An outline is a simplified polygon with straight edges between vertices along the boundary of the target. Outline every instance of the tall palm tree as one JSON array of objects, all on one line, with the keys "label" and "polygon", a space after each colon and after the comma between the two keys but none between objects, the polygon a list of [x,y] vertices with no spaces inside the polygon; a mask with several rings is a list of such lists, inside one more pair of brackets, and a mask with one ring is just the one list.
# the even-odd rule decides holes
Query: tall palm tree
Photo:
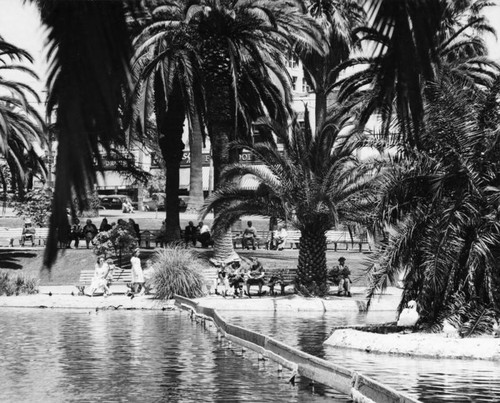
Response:
[{"label": "tall palm tree", "polygon": [[357,0],[310,0],[309,13],[315,19],[325,32],[325,38],[327,46],[327,52],[323,55],[313,52],[308,52],[301,54],[301,58],[308,83],[315,93],[315,115],[316,127],[323,127],[327,117],[328,103],[328,98],[331,94],[331,90],[338,77],[340,64],[346,61],[354,48],[355,42],[354,30],[364,22],[365,13]]},{"label": "tall palm tree", "polygon": [[[434,101],[426,106],[425,130],[422,134],[422,149],[393,169],[386,184],[381,190],[380,218],[393,229],[393,236],[386,249],[380,252],[379,263],[370,270],[371,280],[369,296],[396,279],[399,273],[404,273],[404,288],[400,309],[410,300],[417,300],[422,323],[426,326],[440,326],[445,318],[455,315],[461,317],[461,328],[471,328],[482,318],[488,321],[493,309],[499,311],[500,274],[498,270],[500,257],[500,225],[498,221],[500,178],[498,162],[500,157],[498,126],[500,122],[500,110],[497,97],[500,86],[500,78],[488,94],[478,91],[463,91],[445,79],[431,87]],[[463,301],[464,305],[459,308],[455,301]],[[477,307],[481,307],[482,314],[476,315]]]},{"label": "tall palm tree", "polygon": [[131,127],[135,128],[136,118],[142,127],[142,133],[146,132],[145,123],[152,110],[156,116],[157,142],[162,154],[166,170],[165,192],[166,196],[166,227],[167,241],[180,240],[180,228],[178,198],[179,180],[179,169],[184,147],[182,140],[184,121],[187,115],[190,127],[200,127],[204,124],[200,121],[204,110],[204,96],[201,83],[201,66],[197,51],[194,45],[196,33],[184,22],[186,7],[179,2],[167,2],[166,4],[153,9],[153,19],[138,36],[135,42],[135,52],[133,64],[137,77],[136,96],[133,100],[137,117],[132,117]]},{"label": "tall palm tree", "polygon": [[[244,215],[275,217],[289,223],[301,231],[297,279],[297,290],[306,295],[324,295],[328,289],[326,282],[326,231],[341,223],[362,222],[369,217],[373,200],[370,192],[377,179],[376,161],[360,162],[354,153],[358,148],[367,144],[367,140],[363,134],[341,132],[337,126],[330,122],[315,137],[311,132],[306,108],[304,130],[296,124],[290,136],[287,129],[276,125],[268,126],[283,142],[283,150],[278,149],[271,136],[268,141],[254,144],[241,142],[234,145],[247,149],[263,165],[245,165],[237,164],[227,167],[223,174],[224,184],[206,201],[205,214],[214,209],[220,210],[213,223],[214,230],[224,232],[239,218]],[[244,188],[238,179],[247,174],[253,175],[259,183],[255,190]]]},{"label": "tall palm tree", "polygon": [[[5,41],[0,36],[0,152],[6,164],[9,168],[8,172],[9,181],[20,197],[24,194],[28,179],[38,173],[43,179],[46,173],[45,167],[40,155],[35,154],[32,143],[45,144],[44,123],[38,112],[31,106],[30,101],[39,102],[39,98],[36,92],[29,86],[20,81],[13,80],[8,77],[11,72],[23,73],[33,78],[38,79],[37,75],[29,68],[20,64],[25,61],[33,62],[32,57],[25,51]],[[6,192],[7,181],[2,170],[3,191]]]},{"label": "tall palm tree", "polygon": [[[153,90],[154,105],[160,137],[159,141],[167,167],[167,204],[170,196],[176,196],[178,187],[178,171],[183,145],[181,141],[183,120],[187,112],[190,123],[203,116],[210,121],[205,111],[204,97],[207,96],[207,68],[211,55],[204,54],[203,47],[204,36],[199,21],[195,18],[185,18],[192,14],[193,8],[176,2],[168,2],[154,10],[154,14],[161,17],[144,29],[137,41],[136,63],[141,71],[139,84],[143,88],[141,105],[142,121],[148,112],[148,91]],[[289,115],[286,107],[291,101],[286,79],[276,66],[266,70],[261,59],[246,61],[241,56],[249,57],[242,49],[236,55],[238,76],[235,84],[235,116],[230,120],[239,120],[239,124],[232,129],[238,133],[249,133],[252,120],[266,113],[285,122]],[[172,239],[177,239],[179,230],[178,214],[167,206],[167,233],[172,235]],[[278,78],[281,84],[281,91],[269,76],[269,72]],[[213,144],[222,135],[219,131],[211,137]],[[203,120],[195,122],[201,126]],[[170,197],[175,202],[178,197]],[[235,36],[239,32],[235,28]]]}]

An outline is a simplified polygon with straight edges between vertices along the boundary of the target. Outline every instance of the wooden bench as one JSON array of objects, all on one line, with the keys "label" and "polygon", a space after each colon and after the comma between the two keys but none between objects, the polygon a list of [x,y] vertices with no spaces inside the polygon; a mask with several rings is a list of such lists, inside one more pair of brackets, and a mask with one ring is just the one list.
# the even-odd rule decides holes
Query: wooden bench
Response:
[{"label": "wooden bench", "polygon": [[[114,285],[124,285],[128,286],[132,281],[132,276],[130,268],[120,268],[116,267],[111,278],[111,287]],[[85,269],[81,271],[79,280],[76,286],[80,295],[84,295],[85,287],[90,285],[94,276],[95,269]]]},{"label": "wooden bench", "polygon": [[291,231],[287,231],[287,233],[286,244],[290,244],[290,248],[294,250],[294,246],[298,250],[300,246],[300,242],[301,232],[297,230],[289,230]]},{"label": "wooden bench", "polygon": [[4,227],[0,228],[0,245],[5,246],[13,246],[13,241],[17,239],[19,241],[20,241],[22,234],[23,228],[7,228]]},{"label": "wooden bench", "polygon": [[281,295],[285,295],[285,287],[295,284],[295,279],[297,272],[297,268],[291,269],[269,269],[265,270],[265,277],[267,281],[267,286],[269,287],[269,291],[270,295],[276,295],[275,288],[278,284],[280,287]]},{"label": "wooden bench", "polygon": [[49,231],[49,228],[45,227],[42,227],[38,228],[38,226],[35,230],[35,244],[42,245],[46,245]]},{"label": "wooden bench", "polygon": [[[255,245],[258,250],[262,245],[267,249],[269,248],[270,238],[270,232],[263,230],[257,230],[257,236],[255,240]],[[243,231],[232,232],[233,242],[233,247],[236,249],[239,245],[243,250]]]},{"label": "wooden bench", "polygon": [[[326,232],[326,238],[327,246],[333,244],[335,252],[343,246],[343,249],[346,250],[353,248],[357,245],[360,252],[364,249],[367,250],[371,250],[371,246],[366,239],[358,236],[354,236],[351,240],[350,234],[346,231],[336,230],[330,230]],[[288,232],[286,243],[289,244],[291,249],[298,248],[300,247],[300,239],[301,235],[300,231],[296,230],[292,230]]]},{"label": "wooden bench", "polygon": [[[146,248],[152,248],[160,246],[164,247],[165,243],[164,238],[163,240],[161,236],[161,232],[158,228],[158,230],[145,230],[140,233],[141,237],[140,238],[140,246]],[[184,241],[184,230],[180,231],[181,240]]]}]

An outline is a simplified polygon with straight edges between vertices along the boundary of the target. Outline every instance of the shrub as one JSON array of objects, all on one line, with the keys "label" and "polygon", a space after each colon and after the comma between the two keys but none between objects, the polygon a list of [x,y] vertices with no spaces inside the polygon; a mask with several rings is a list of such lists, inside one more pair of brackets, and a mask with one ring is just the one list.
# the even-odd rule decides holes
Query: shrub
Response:
[{"label": "shrub", "polygon": [[135,231],[130,225],[130,224],[122,220],[110,230],[98,233],[92,242],[93,246],[93,250],[96,255],[103,255],[106,257],[111,255],[120,256],[120,266],[121,264],[121,252],[130,253],[138,247],[138,243]]},{"label": "shrub", "polygon": [[15,295],[30,294],[34,294],[38,293],[38,286],[39,280],[31,276],[19,273],[13,273],[6,271],[0,271],[0,295],[8,295],[6,296]]},{"label": "shrub", "polygon": [[202,265],[199,259],[191,250],[179,245],[174,246],[169,246],[164,249],[157,250],[152,260],[152,266],[151,283],[155,291],[155,298],[162,299],[171,299],[176,294],[189,298],[197,298],[204,295],[205,285],[205,280],[202,271]]}]

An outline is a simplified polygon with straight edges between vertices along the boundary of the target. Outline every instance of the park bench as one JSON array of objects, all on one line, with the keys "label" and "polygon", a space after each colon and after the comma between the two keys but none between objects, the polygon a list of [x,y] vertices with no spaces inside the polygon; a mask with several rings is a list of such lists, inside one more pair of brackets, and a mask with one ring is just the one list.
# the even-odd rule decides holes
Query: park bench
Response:
[{"label": "park bench", "polygon": [[281,295],[285,295],[285,287],[295,284],[295,279],[297,271],[295,267],[292,269],[265,269],[265,277],[267,280],[267,287],[268,285],[270,295],[277,295],[274,288],[279,285],[280,287]]},{"label": "park bench", "polygon": [[46,245],[48,237],[49,229],[50,228],[44,227],[38,228],[38,226],[35,230],[35,244],[42,245]]},{"label": "park bench", "polygon": [[[265,230],[257,230],[257,236],[255,240],[255,245],[258,250],[261,246],[265,246],[268,250],[270,241],[270,232]],[[243,248],[243,231],[236,231],[232,233],[233,239],[233,246],[236,250],[239,244],[239,247]]]},{"label": "park bench", "polygon": [[[326,238],[327,246],[333,244],[335,252],[342,247],[342,249],[347,250],[353,248],[357,245],[361,253],[364,250],[371,250],[371,247],[366,238],[367,237],[354,236],[352,239],[347,231],[337,230],[330,230],[326,232]],[[286,243],[289,244],[291,249],[298,248],[300,247],[300,239],[301,235],[300,231],[296,230],[290,230],[288,234]]]},{"label": "park bench", "polygon": [[13,240],[17,240],[20,241],[22,234],[23,228],[7,228],[3,227],[1,228],[0,229],[0,245],[5,246],[13,246]]},{"label": "park bench", "polygon": [[[146,248],[152,248],[160,246],[163,247],[165,246],[165,242],[161,235],[161,231],[159,230],[145,230],[141,232],[140,242],[140,246]],[[184,230],[180,230],[181,240],[184,240]]]},{"label": "park bench", "polygon": [[[128,286],[132,281],[132,276],[130,268],[120,268],[116,267],[113,273],[111,280],[111,287],[117,285],[123,285]],[[78,295],[84,295],[85,287],[90,285],[94,276],[95,269],[85,269],[81,271],[79,280],[76,286],[78,290]]]},{"label": "park bench", "polygon": [[287,234],[286,243],[290,244],[290,249],[295,249],[293,248],[299,249],[300,243],[301,232],[297,230],[289,230],[291,231],[287,231]]}]

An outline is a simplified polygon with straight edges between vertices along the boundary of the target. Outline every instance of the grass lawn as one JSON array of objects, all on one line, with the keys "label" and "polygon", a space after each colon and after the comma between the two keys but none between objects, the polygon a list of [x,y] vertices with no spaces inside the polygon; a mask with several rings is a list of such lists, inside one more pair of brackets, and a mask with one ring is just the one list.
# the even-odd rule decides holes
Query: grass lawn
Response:
[{"label": "grass lawn", "polygon": [[[6,248],[0,250],[0,268],[25,273],[40,278],[42,285],[71,285],[77,283],[82,269],[93,269],[97,258],[91,249],[73,249],[63,250],[51,270],[42,270],[44,249],[18,249]],[[271,251],[265,250],[248,251],[237,250],[238,253],[245,257],[258,257],[264,267],[289,268],[295,268],[297,264],[298,250]],[[328,251],[327,256],[328,267],[332,267],[341,255],[347,258],[346,264],[350,267],[355,286],[362,286],[366,284],[363,274],[364,262],[368,254],[349,252],[345,253]],[[141,256],[143,263],[154,254],[154,250],[142,249]],[[197,248],[196,251],[200,253],[201,257],[207,258],[211,256],[212,250],[208,249]],[[129,265],[129,256],[122,256],[122,266]]]}]

